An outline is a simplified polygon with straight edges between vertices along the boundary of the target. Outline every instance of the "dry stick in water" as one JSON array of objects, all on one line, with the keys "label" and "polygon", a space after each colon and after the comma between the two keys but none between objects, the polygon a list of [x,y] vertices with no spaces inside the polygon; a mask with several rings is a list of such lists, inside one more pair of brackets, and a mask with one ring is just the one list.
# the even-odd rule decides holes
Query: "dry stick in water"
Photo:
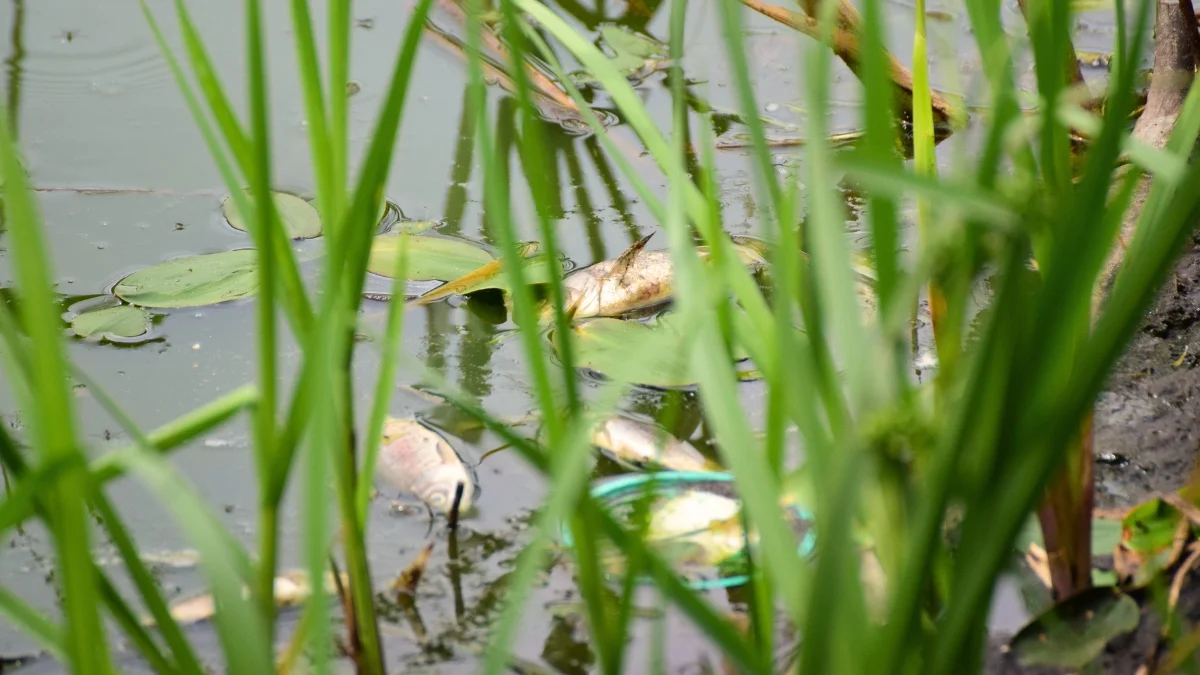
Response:
[{"label": "dry stick in water", "polygon": [[[832,33],[832,50],[858,77],[861,70],[861,52],[859,38],[860,19],[857,11],[845,1],[841,0],[838,18],[838,26]],[[744,5],[776,21],[816,39],[820,39],[821,33],[819,23],[815,18],[758,0],[740,0]],[[888,59],[890,76],[897,89],[903,110],[911,116],[913,83],[911,71],[890,54],[885,52]],[[938,92],[931,91],[931,106],[936,122],[945,123],[959,115],[956,108]],[[806,3],[811,11],[815,11],[815,4],[810,0]]]},{"label": "dry stick in water", "polygon": [[[527,75],[535,91],[555,104],[567,110],[577,113],[579,109],[574,100],[568,95],[550,78],[526,60],[524,66]],[[500,39],[485,26],[480,30],[483,45],[490,50],[503,62],[508,62],[508,51]],[[436,0],[439,7],[452,16],[459,25],[464,27],[468,25],[465,13],[455,0]],[[455,52],[466,54],[463,46],[447,39],[445,35],[441,35],[443,43],[452,45]],[[515,91],[515,86],[506,74],[501,80],[510,91]]]}]

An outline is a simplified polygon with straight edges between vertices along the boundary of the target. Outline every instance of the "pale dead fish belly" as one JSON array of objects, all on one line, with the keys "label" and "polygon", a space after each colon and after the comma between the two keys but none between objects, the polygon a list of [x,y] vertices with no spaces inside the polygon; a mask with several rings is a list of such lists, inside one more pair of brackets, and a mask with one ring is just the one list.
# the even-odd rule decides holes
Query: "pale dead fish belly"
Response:
[{"label": "pale dead fish belly", "polygon": [[457,486],[461,483],[464,488],[459,511],[467,511],[472,504],[474,485],[470,473],[451,447],[441,436],[413,420],[393,419],[385,423],[383,443],[377,466],[377,474],[379,478],[401,490],[415,495],[435,510],[447,514],[451,511]]},{"label": "pale dead fish belly", "polygon": [[673,291],[673,267],[668,253],[662,251],[642,252],[622,274],[614,272],[617,261],[604,261],[569,275],[564,282],[568,306],[575,304],[575,318],[614,316],[663,303],[670,299]]},{"label": "pale dead fish belly", "polygon": [[713,469],[712,463],[689,443],[678,439],[656,426],[623,417],[612,417],[596,426],[593,432],[593,444],[612,453],[619,459],[641,468],[658,467],[678,471],[704,471]]}]

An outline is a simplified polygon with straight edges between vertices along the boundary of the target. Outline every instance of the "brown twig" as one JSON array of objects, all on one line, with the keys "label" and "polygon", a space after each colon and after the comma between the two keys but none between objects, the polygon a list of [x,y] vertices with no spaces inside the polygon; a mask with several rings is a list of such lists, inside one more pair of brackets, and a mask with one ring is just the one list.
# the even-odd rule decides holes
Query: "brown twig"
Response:
[{"label": "brown twig", "polygon": [[354,661],[358,672],[362,672],[362,661],[360,657],[360,644],[352,599],[344,584],[335,559],[330,555],[330,566],[338,596],[343,606],[344,619],[347,627],[347,640],[339,643],[339,648],[346,656]]},{"label": "brown twig", "polygon": [[[578,112],[578,107],[575,102],[559,85],[537,68],[526,60],[522,65],[535,91],[555,104],[573,112]],[[499,60],[511,64],[511,55],[500,38],[484,26],[480,30],[483,46],[493,52]],[[466,14],[455,0],[437,0],[437,4],[442,10],[451,15],[458,24],[464,27],[468,26]],[[461,53],[465,53],[464,45],[458,44],[443,32],[440,36],[444,44],[448,44]],[[503,79],[510,91],[514,91],[511,79],[505,74]],[[433,26],[430,21],[426,26]],[[433,32],[440,30],[435,28]]]},{"label": "brown twig", "polygon": [[[856,76],[861,76],[861,51],[858,34],[861,21],[856,10],[842,0],[839,10],[838,27],[833,31],[831,47],[838,58],[844,62]],[[820,25],[815,18],[758,0],[740,0],[745,6],[771,19],[816,39],[821,39]],[[885,52],[888,60],[890,76],[898,90],[899,100],[905,111],[911,117],[913,84],[911,71],[890,54]],[[931,106],[937,122],[944,123],[957,116],[957,112],[953,105],[938,92],[931,91]],[[811,11],[815,11],[814,0],[805,0]]]}]

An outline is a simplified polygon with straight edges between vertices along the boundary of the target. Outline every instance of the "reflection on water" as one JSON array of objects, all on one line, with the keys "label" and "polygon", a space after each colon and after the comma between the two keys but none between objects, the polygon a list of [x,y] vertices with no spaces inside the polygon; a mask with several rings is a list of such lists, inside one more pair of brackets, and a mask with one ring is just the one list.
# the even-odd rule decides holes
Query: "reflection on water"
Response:
[{"label": "reflection on water", "polygon": [[6,103],[10,133],[19,138],[20,96],[23,62],[25,58],[25,49],[22,36],[24,28],[25,8],[25,0],[13,0],[12,26],[10,36],[10,56],[4,61],[7,79],[6,88]]}]

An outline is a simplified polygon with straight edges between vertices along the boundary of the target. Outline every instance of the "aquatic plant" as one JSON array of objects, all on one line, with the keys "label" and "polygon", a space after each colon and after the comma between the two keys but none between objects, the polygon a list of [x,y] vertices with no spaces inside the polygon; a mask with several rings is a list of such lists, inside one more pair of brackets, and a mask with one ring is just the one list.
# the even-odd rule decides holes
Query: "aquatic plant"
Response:
[{"label": "aquatic plant", "polygon": [[[998,2],[966,1],[991,103],[976,122],[985,130],[982,151],[934,172],[934,121],[960,123],[944,97],[931,95],[919,18],[914,74],[902,83],[884,48],[880,0],[864,0],[861,17],[846,3],[806,1],[804,16],[784,17],[811,35],[801,65],[810,109],[802,175],[776,171],[749,72],[739,3],[716,4],[756,178],[757,234],[766,244],[766,295],[725,230],[715,179],[712,110],[691,114],[683,69],[684,0],[671,1],[668,52],[640,58],[668,74],[674,125],[660,130],[630,83],[630,47],[613,59],[538,0],[501,0],[498,21],[482,22],[482,1],[465,5],[468,108],[483,111],[497,70],[517,103],[521,176],[511,176],[513,146],[483,114],[472,116],[489,230],[499,252],[440,275],[507,289],[543,430],[537,443],[431,372],[440,396],[500,436],[549,479],[550,490],[503,596],[484,662],[485,673],[504,670],[525,600],[563,523],[601,672],[624,671],[636,580],[644,578],[699,627],[739,672],[772,672],[778,612],[804,636],[797,650],[781,649],[803,673],[976,673],[993,586],[1022,527],[1077,448],[1095,398],[1200,213],[1200,167],[1185,162],[1200,129],[1200,93],[1190,92],[1165,148],[1142,146],[1126,129],[1153,4],[1139,2],[1132,27],[1117,1],[1118,37],[1102,114],[1074,103],[1064,67],[1072,10],[1065,0],[1030,1],[1027,14],[1040,107],[1023,116],[1015,81],[1014,46],[1001,29]],[[240,389],[155,432],[142,433],[114,400],[65,359],[40,219],[9,130],[0,119],[5,218],[21,293],[15,307],[0,302],[0,355],[19,402],[30,414],[30,450],[0,427],[0,457],[11,488],[0,508],[0,533],[36,516],[53,536],[64,610],[59,620],[42,615],[7,589],[0,589],[0,611],[78,673],[110,672],[106,616],[157,672],[205,672],[106,494],[106,482],[128,472],[152,487],[197,550],[219,611],[214,617],[230,672],[259,673],[275,669],[279,508],[286,488],[299,482],[307,579],[334,579],[343,601],[347,649],[360,673],[385,672],[366,545],[367,506],[396,369],[409,264],[413,248],[447,249],[406,233],[380,246],[375,238],[385,177],[392,166],[413,66],[432,0],[416,1],[364,158],[351,180],[347,107],[351,3],[330,1],[323,70],[308,2],[291,0],[292,29],[304,95],[320,229],[326,244],[317,294],[305,292],[289,239],[318,231],[288,224],[302,206],[273,195],[261,6],[246,0],[248,120],[237,116],[182,0],[174,2],[190,79],[145,2],[145,14],[232,196],[227,209],[254,239],[254,251],[224,255],[254,273],[259,371],[256,386]],[[559,118],[588,128],[660,222],[669,249],[674,350],[704,403],[704,415],[741,502],[746,525],[729,531],[755,533],[746,564],[749,605],[746,631],[675,574],[670,562],[588,493],[587,472],[594,422],[612,413],[645,367],[662,359],[662,330],[583,402],[576,319],[564,279],[528,261],[511,206],[513,187],[530,188],[543,261],[559,260],[542,126],[549,100]],[[252,417],[259,496],[254,556],[236,543],[162,455],[243,410]],[[376,392],[365,429],[356,430],[350,362],[367,271],[388,263],[393,281]],[[864,84],[862,143],[835,154],[826,125],[832,54],[854,59]],[[129,447],[88,462],[68,392],[72,377],[84,381],[133,440]],[[858,261],[851,251],[835,190],[844,178],[866,195],[874,318],[864,317]],[[289,655],[305,645],[319,673],[334,659],[331,596],[310,595]],[[91,556],[90,509],[116,546],[155,625],[154,634]],[[661,172],[653,180],[635,168],[578,88],[602,87]],[[938,366],[927,384],[912,377],[913,317],[922,297],[931,304]],[[751,358],[765,382],[766,427],[757,434],[739,401],[737,360]],[[1097,303],[1095,292],[1131,203],[1137,224],[1111,287]],[[288,396],[281,396],[277,349],[281,330],[290,330],[304,354]],[[779,505],[797,500],[814,515],[815,549],[811,559]],[[600,545],[604,539],[625,556],[617,612],[612,612]],[[901,211],[916,199],[919,227],[911,255],[901,255]],[[785,435],[795,428],[803,442],[804,466],[785,463]],[[138,305],[134,280],[171,271],[170,263],[135,274],[118,295]],[[551,44],[585,67],[588,78],[569,77]],[[901,128],[912,130],[913,168],[898,152]],[[991,292],[985,309],[973,315],[968,299],[982,286]],[[1131,198],[1143,174],[1154,178],[1144,203]],[[953,537],[944,536],[950,508],[962,515]],[[501,62],[483,60],[484,45],[504,48]],[[1086,148],[1072,150],[1072,132],[1087,130]],[[864,566],[878,567],[882,585],[865,582]],[[549,315],[555,361],[541,332]],[[911,111],[911,126],[897,123],[897,108]]]}]

